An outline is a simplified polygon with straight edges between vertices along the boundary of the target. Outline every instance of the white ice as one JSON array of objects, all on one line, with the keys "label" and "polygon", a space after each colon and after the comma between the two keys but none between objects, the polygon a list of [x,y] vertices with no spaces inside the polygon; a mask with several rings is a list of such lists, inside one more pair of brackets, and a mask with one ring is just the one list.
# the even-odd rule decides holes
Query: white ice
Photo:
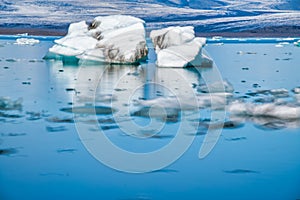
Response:
[{"label": "white ice", "polygon": [[205,55],[202,55],[202,48],[206,43],[206,38],[196,37],[195,36],[194,28],[191,26],[180,27],[179,25],[175,27],[170,27],[158,30],[151,31],[150,36],[154,45],[157,56],[157,65],[160,67],[186,67],[190,65],[193,66],[200,66],[204,64],[209,66],[212,65],[212,60]]},{"label": "white ice", "polygon": [[296,94],[300,94],[300,87],[295,87],[295,88],[291,90]]},{"label": "white ice", "polygon": [[146,45],[144,21],[136,17],[121,15],[111,15],[113,16],[96,17],[90,26],[84,21],[74,23],[69,26],[68,34],[64,37],[55,41],[55,45],[49,49],[49,52],[63,56],[70,56],[85,60],[97,61],[111,63],[135,63],[147,55],[148,50]]},{"label": "white ice", "polygon": [[282,104],[271,103],[259,104],[251,103],[237,102],[233,102],[228,106],[228,110],[232,115],[241,116],[265,117],[269,117],[288,120],[286,119],[299,119],[300,117],[300,107],[296,105]]},{"label": "white ice", "polygon": [[40,41],[36,39],[28,38],[18,38],[14,44],[21,45],[34,45],[40,43]]}]

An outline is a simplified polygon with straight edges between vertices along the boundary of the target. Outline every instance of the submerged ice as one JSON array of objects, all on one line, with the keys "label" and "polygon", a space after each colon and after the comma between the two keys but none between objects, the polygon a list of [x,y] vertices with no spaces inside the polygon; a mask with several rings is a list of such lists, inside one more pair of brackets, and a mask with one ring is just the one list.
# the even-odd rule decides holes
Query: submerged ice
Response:
[{"label": "submerged ice", "polygon": [[22,109],[22,105],[23,99],[21,98],[19,98],[15,100],[13,100],[9,97],[0,97],[0,110],[20,110]]}]

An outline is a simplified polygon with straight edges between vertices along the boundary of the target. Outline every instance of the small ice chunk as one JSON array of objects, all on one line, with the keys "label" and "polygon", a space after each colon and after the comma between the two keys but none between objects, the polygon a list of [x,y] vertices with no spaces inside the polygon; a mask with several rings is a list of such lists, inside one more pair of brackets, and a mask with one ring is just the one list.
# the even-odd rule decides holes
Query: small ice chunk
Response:
[{"label": "small ice chunk", "polygon": [[46,130],[49,132],[58,132],[65,131],[68,129],[64,126],[46,126]]},{"label": "small ice chunk", "polygon": [[20,110],[22,109],[22,105],[23,99],[21,98],[16,99],[18,100],[13,100],[9,97],[0,97],[0,110]]},{"label": "small ice chunk", "polygon": [[212,40],[220,40],[224,37],[220,36],[214,36],[213,35]]},{"label": "small ice chunk", "polygon": [[284,88],[279,88],[281,89],[274,89],[270,90],[270,94],[272,94],[274,96],[278,98],[282,98],[289,97],[289,92],[288,90]]},{"label": "small ice chunk", "polygon": [[276,43],[275,47],[280,47],[278,48],[284,47],[290,44],[291,43],[285,42],[281,42],[277,44]]},{"label": "small ice chunk", "polygon": [[205,63],[205,66],[212,66],[212,60],[207,56],[202,56],[202,49],[206,42],[206,38],[196,37],[195,36],[194,28],[191,26],[181,27],[177,26],[175,27],[170,27],[158,30],[151,31],[150,36],[154,45],[157,56],[157,65],[160,67],[176,67],[199,66]]},{"label": "small ice chunk", "polygon": [[15,34],[18,36],[28,36],[28,33],[21,33],[19,34]]},{"label": "small ice chunk", "polygon": [[87,106],[82,106],[63,108],[60,109],[61,111],[70,113],[81,114],[93,114],[100,115],[111,114],[117,111],[115,110],[117,109],[112,108],[108,106],[95,106],[85,105]]},{"label": "small ice chunk", "polygon": [[207,93],[218,93],[222,92],[231,93],[235,90],[234,89],[231,83],[226,80],[222,82],[215,82],[210,84],[206,84],[204,83],[197,86],[197,90],[198,92]]},{"label": "small ice chunk", "polygon": [[34,45],[40,43],[40,41],[36,39],[30,38],[18,38],[14,44],[21,45]]},{"label": "small ice chunk", "polygon": [[296,41],[298,42],[294,42],[294,45],[298,47],[300,47],[300,40]]},{"label": "small ice chunk", "polygon": [[295,87],[295,88],[291,90],[296,94],[300,94],[300,87]]}]

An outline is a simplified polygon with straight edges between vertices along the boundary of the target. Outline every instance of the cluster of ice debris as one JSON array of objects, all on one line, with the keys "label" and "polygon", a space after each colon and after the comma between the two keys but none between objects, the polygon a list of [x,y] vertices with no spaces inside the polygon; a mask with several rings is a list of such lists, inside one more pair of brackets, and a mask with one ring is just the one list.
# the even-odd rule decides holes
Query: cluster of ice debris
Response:
[{"label": "cluster of ice debris", "polygon": [[291,120],[296,119],[300,120],[300,87],[295,87],[292,91],[293,95],[290,95],[289,91],[286,88],[267,90],[258,90],[254,95],[264,94],[262,98],[268,99],[268,97],[272,97],[270,101],[258,101],[258,103],[233,102],[231,106],[229,107],[229,111],[234,115],[243,115],[259,117],[268,117],[280,119]]},{"label": "cluster of ice debris", "polygon": [[[52,58],[58,55],[64,60],[70,60],[78,62],[80,60],[88,60],[109,63],[130,64],[139,62],[147,56],[148,52],[148,48],[146,42],[146,34],[143,20],[135,17],[123,15],[114,15],[110,16],[96,17],[92,23],[88,25],[85,21],[70,24],[67,35],[61,39],[55,40],[55,45],[49,49],[50,54],[47,55],[46,58]],[[194,28],[190,26],[185,27],[170,27],[165,29],[152,31],[150,35],[156,49],[157,57],[157,65],[163,67],[185,67],[191,65],[199,67],[202,63],[206,65],[211,65],[212,61],[207,56],[203,55],[201,50],[206,42],[205,38],[195,37]]]},{"label": "cluster of ice debris", "polygon": [[231,103],[228,105],[227,110],[230,114],[231,119],[239,122],[243,122],[248,121],[254,123],[257,127],[265,129],[269,129],[273,130],[275,129],[290,128],[300,128],[300,87],[295,87],[297,88],[292,89],[292,95],[290,95],[290,92],[286,89],[259,90],[255,92],[247,94],[252,97],[253,101],[249,102],[242,100],[233,99]]},{"label": "cluster of ice debris", "polygon": [[231,126],[239,126],[247,121],[249,121],[260,127],[267,129],[276,129],[289,127],[294,128],[300,127],[300,87],[293,88],[291,92],[286,89],[259,90],[251,93],[246,93],[246,97],[242,98],[235,95],[233,86],[228,81],[216,82],[208,85],[200,84],[194,87],[196,94],[194,97],[160,97],[155,99],[135,101],[131,114],[135,116],[151,117],[161,119],[170,122],[178,122],[180,117],[180,112],[203,109],[218,110],[223,110],[228,113],[225,123],[221,122],[203,122],[199,121],[199,126],[205,126],[206,128],[210,125],[214,127],[221,128],[225,127],[230,128],[234,128]]}]

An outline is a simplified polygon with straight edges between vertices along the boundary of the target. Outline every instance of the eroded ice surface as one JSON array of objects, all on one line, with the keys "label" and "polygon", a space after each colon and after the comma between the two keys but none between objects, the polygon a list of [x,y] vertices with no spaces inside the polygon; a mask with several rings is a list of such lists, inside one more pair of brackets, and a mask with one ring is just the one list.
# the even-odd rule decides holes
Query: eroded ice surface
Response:
[{"label": "eroded ice surface", "polygon": [[144,22],[143,20],[134,17],[122,15],[111,15],[113,16],[96,17],[93,22],[89,25],[84,21],[73,23],[69,26],[68,34],[64,37],[55,41],[55,45],[49,49],[49,52],[59,55],[69,57],[75,57],[79,59],[97,61],[109,63],[135,63],[146,56],[148,51],[146,44]]},{"label": "eroded ice surface", "polygon": [[151,31],[150,36],[154,45],[157,56],[157,65],[160,67],[176,67],[199,66],[203,65],[206,66],[211,66],[213,61],[206,56],[202,54],[202,48],[206,42],[206,38],[196,37],[195,36],[194,28],[191,26],[181,27],[177,27],[169,27],[164,29],[156,30]]}]

